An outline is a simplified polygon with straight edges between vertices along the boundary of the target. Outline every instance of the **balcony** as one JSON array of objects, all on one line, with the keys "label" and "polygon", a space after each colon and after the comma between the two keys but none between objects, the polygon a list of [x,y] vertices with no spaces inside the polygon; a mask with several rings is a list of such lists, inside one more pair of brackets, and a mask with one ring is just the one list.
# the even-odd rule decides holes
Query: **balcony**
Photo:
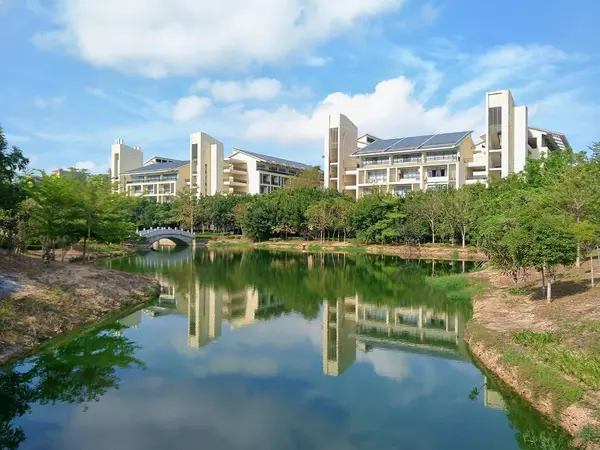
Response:
[{"label": "balcony", "polygon": [[224,184],[227,186],[247,186],[247,181],[242,179],[231,177],[226,177],[224,180]]},{"label": "balcony", "polygon": [[418,166],[422,164],[423,164],[423,162],[422,158],[412,158],[410,159],[394,159],[392,165],[395,166]]},{"label": "balcony", "polygon": [[434,162],[458,162],[459,158],[457,154],[449,154],[445,155],[427,155],[425,159],[426,164],[427,163]]},{"label": "balcony", "polygon": [[224,173],[226,174],[233,175],[245,175],[247,174],[247,170],[246,168],[232,165],[230,165],[224,169]]}]

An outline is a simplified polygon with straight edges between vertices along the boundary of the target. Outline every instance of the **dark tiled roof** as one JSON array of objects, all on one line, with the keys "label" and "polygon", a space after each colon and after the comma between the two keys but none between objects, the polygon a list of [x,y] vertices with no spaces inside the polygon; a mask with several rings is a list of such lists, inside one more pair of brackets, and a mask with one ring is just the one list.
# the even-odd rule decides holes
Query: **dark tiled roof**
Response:
[{"label": "dark tiled roof", "polygon": [[264,162],[274,164],[282,165],[292,167],[303,170],[312,167],[312,166],[297,162],[280,158],[262,154],[246,151],[247,150],[234,149],[234,153],[239,152],[252,156]]},{"label": "dark tiled roof", "polygon": [[144,166],[123,173],[131,174],[145,173],[157,171],[161,171],[177,169],[184,165],[189,164],[189,161],[172,161],[174,162],[162,163],[157,163]]},{"label": "dark tiled roof", "polygon": [[432,150],[457,146],[468,136],[473,132],[471,131],[462,131],[460,132],[446,133],[399,138],[379,140],[353,153],[354,156],[362,156],[370,154],[385,153],[396,153],[400,152],[413,151],[417,149],[426,150]]}]

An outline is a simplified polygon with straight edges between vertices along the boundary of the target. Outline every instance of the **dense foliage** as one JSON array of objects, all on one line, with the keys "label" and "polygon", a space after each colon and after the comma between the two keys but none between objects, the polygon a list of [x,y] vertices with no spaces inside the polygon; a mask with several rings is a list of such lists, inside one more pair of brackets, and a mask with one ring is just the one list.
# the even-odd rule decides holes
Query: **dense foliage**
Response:
[{"label": "dense foliage", "polygon": [[351,238],[366,244],[401,244],[446,243],[478,246],[489,255],[494,264],[507,272],[519,283],[528,268],[532,267],[541,272],[549,288],[557,265],[579,263],[582,257],[589,255],[600,243],[600,145],[594,142],[588,155],[567,150],[551,152],[547,158],[528,161],[523,172],[494,182],[487,189],[479,183],[456,190],[417,191],[402,197],[378,191],[356,200],[336,191],[319,188],[321,173],[315,169],[308,169],[282,189],[261,196],[233,195],[197,196],[190,188],[178,192],[173,202],[159,204],[140,198],[129,198],[116,193],[107,177],[86,175],[60,177],[43,174],[35,178],[25,173],[28,161],[17,147],[10,151],[0,129],[0,238],[18,251],[23,251],[35,240],[45,248],[67,245],[92,238],[106,242],[119,242],[134,237],[134,229],[162,226],[177,226],[193,230],[242,233],[255,241],[296,238],[321,240],[344,240]]}]

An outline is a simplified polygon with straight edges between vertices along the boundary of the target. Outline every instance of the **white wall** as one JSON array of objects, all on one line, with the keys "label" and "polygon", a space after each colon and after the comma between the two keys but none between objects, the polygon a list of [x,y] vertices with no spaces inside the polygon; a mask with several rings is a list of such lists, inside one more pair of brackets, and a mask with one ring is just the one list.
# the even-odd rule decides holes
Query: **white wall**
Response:
[{"label": "white wall", "polygon": [[257,169],[257,160],[253,157],[242,152],[233,152],[230,158],[246,162],[247,166],[248,180],[248,194],[260,194],[260,174]]},{"label": "white wall", "polygon": [[[224,192],[223,175],[223,144],[219,141],[205,133],[197,132],[190,135],[190,164],[192,189],[195,181],[198,196],[205,195],[211,195]],[[193,154],[194,145],[197,145],[197,151],[196,155]],[[205,178],[205,166],[206,168],[206,181]],[[196,176],[192,173],[196,171]]]},{"label": "white wall", "polygon": [[[143,163],[143,153],[138,147],[134,148],[128,146],[124,144],[122,139],[118,139],[111,147],[111,175],[114,181],[122,182],[122,173],[141,167]],[[119,191],[124,192],[124,186],[119,186]]]},{"label": "white wall", "polygon": [[528,155],[528,110],[526,106],[514,107],[514,147],[513,152],[514,158],[513,171],[518,173],[524,169],[526,160]]}]

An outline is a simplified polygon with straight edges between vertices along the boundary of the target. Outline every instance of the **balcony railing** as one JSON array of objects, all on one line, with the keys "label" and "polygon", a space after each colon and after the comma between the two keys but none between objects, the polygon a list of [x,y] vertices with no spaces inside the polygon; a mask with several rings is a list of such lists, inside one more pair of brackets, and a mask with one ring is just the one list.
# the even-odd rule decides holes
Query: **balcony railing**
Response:
[{"label": "balcony railing", "polygon": [[426,156],[426,162],[448,161],[457,162],[459,159],[457,155],[429,155],[431,156]]}]

